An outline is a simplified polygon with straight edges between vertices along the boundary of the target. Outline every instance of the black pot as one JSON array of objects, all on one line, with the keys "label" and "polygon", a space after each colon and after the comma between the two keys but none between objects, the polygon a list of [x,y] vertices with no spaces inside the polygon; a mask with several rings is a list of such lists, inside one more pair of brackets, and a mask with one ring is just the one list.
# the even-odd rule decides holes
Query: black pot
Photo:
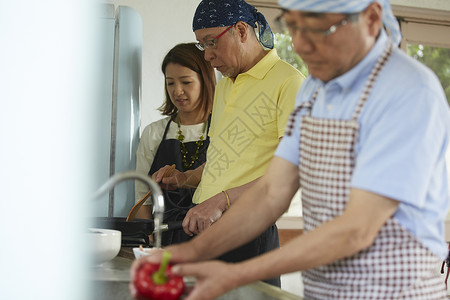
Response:
[{"label": "black pot", "polygon": [[[150,219],[135,219],[132,221],[127,222],[125,217],[95,217],[90,219],[89,226],[90,227],[119,230],[122,234],[122,247],[135,247],[140,245],[151,246],[149,240],[148,236],[154,232],[154,220]],[[182,229],[182,221],[177,221],[173,222],[170,222],[166,224],[161,224],[162,232],[174,230]]]}]

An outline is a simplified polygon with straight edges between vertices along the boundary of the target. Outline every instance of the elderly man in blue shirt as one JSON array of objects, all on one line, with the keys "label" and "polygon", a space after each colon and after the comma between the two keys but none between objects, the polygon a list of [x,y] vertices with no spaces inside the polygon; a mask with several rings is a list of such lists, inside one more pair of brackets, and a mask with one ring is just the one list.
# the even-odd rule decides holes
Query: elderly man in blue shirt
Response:
[{"label": "elderly man in blue shirt", "polygon": [[[187,244],[170,248],[174,263],[180,263],[174,269],[178,274],[196,276],[197,284],[187,299],[212,299],[233,288],[253,281],[302,270],[305,299],[446,299],[445,285],[439,273],[440,264],[447,254],[444,238],[444,221],[449,207],[449,190],[445,157],[450,137],[450,117],[448,104],[438,79],[431,71],[399,50],[400,32],[388,0],[278,0],[285,10],[281,19],[291,34],[295,49],[308,66],[310,75],[302,86],[297,96],[296,108],[292,114],[284,136],[266,173],[254,187],[242,196],[215,225]],[[298,188],[302,188],[304,234],[278,249],[239,264],[227,264],[216,262],[188,263],[207,259],[237,246],[257,235],[285,211]]]}]

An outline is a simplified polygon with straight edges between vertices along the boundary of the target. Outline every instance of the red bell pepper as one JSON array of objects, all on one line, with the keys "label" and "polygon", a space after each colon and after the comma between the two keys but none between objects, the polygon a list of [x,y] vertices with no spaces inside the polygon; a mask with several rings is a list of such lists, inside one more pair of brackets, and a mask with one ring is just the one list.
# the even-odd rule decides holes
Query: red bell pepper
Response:
[{"label": "red bell pepper", "polygon": [[142,265],[138,270],[134,282],[137,292],[138,299],[167,300],[178,300],[184,291],[185,285],[182,277],[176,275],[171,272],[171,266],[169,265],[170,253],[166,251],[164,252],[162,261],[160,265],[147,262]]}]

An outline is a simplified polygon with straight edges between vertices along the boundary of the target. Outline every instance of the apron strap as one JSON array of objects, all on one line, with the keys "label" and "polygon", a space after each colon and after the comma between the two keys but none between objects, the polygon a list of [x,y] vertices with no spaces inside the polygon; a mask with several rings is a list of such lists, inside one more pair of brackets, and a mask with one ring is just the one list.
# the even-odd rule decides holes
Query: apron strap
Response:
[{"label": "apron strap", "polygon": [[393,45],[392,41],[388,38],[384,51],[380,57],[379,57],[377,62],[368,78],[360,99],[353,113],[352,119],[356,122],[361,112],[364,105],[369,97],[375,82],[381,71],[387,62],[393,50]]},{"label": "apron strap", "polygon": [[290,115],[286,126],[285,135],[287,136],[291,136],[294,128],[295,122],[295,120],[297,116],[302,109],[308,109],[310,112],[319,92],[319,88],[318,87],[313,95],[313,96],[311,101],[301,103],[300,105],[296,107],[292,113]]},{"label": "apron strap", "polygon": [[[393,51],[394,46],[391,40],[388,40],[385,47],[384,51],[373,68],[362,93],[361,98],[356,107],[353,113],[352,120],[358,121],[357,120],[361,112],[363,107],[367,100],[372,90],[374,84],[380,72],[388,60]],[[312,107],[316,100],[320,89],[320,85],[314,93],[311,101],[305,102],[296,107],[290,116],[286,127],[285,136],[291,136],[294,126],[296,117],[300,111],[304,108],[308,109],[311,112]]]},{"label": "apron strap", "polygon": [[211,119],[212,115],[211,112],[208,117],[207,124],[207,129],[205,138],[206,140],[206,136],[208,136],[211,123]]},{"label": "apron strap", "polygon": [[168,131],[170,127],[170,123],[172,122],[172,118],[170,118],[166,126],[165,130],[163,134],[162,141],[166,139],[166,136]]}]

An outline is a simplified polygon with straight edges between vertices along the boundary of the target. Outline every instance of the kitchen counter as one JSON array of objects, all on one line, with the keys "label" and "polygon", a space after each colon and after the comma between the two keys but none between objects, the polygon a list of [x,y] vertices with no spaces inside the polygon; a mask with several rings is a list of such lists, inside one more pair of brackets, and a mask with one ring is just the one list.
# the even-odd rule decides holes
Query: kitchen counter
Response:
[{"label": "kitchen counter", "polygon": [[[91,268],[89,281],[90,283],[90,295],[92,295],[92,300],[125,300],[132,299],[128,291],[129,277],[129,270],[134,257],[133,253],[131,248],[122,248],[117,257],[110,261],[100,265]],[[242,299],[249,300],[255,299],[260,300],[301,300],[302,298],[273,286],[267,284],[263,282],[256,282],[233,290],[218,298],[218,300],[229,300],[234,299],[238,300]],[[192,286],[193,282],[186,281],[187,286]]]}]

